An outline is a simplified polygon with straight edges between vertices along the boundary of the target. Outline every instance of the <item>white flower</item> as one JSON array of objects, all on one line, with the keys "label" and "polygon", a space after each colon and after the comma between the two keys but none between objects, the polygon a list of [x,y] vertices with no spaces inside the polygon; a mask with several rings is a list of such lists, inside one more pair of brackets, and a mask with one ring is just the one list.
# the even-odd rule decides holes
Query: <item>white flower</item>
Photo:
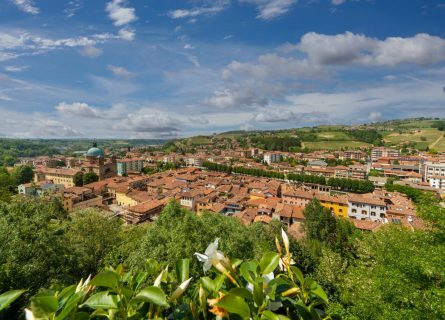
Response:
[{"label": "white flower", "polygon": [[25,309],[26,320],[34,320],[36,319],[33,314],[32,311],[28,310],[30,309]]},{"label": "white flower", "polygon": [[281,231],[282,237],[286,251],[286,253],[289,253],[289,239],[286,233],[282,228]]},{"label": "white flower", "polygon": [[170,299],[172,301],[178,299],[185,291],[190,283],[192,279],[192,277],[183,282],[173,293]]},{"label": "white flower", "polygon": [[216,249],[218,249],[219,238],[217,238],[213,243],[209,244],[204,254],[198,253],[193,254],[196,256],[199,261],[204,263],[203,268],[204,272],[207,272],[213,266],[211,265],[215,265],[219,264],[219,262],[225,258],[222,252]]},{"label": "white flower", "polygon": [[[274,274],[275,273],[271,272],[267,274],[264,274],[262,277],[264,281],[263,282],[264,285],[267,285],[270,281],[274,279]],[[253,284],[249,282],[246,286],[246,289],[253,293]]]}]

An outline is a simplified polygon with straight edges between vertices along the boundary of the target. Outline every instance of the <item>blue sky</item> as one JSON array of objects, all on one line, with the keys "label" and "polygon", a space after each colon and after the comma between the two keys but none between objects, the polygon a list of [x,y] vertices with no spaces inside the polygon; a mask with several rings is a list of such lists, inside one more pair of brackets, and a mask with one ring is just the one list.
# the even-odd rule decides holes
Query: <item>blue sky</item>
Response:
[{"label": "blue sky", "polygon": [[231,130],[274,129],[323,124],[349,124],[416,116],[445,116],[445,1],[387,0],[200,0],[181,1],[164,0],[0,0],[0,136],[16,137],[73,138],[171,138]]}]

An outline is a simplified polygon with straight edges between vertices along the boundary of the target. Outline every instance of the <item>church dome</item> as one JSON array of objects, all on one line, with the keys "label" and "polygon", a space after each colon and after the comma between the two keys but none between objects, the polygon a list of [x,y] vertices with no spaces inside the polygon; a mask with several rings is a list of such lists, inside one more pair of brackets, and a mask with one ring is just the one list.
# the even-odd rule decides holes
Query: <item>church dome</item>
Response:
[{"label": "church dome", "polygon": [[91,147],[87,152],[87,157],[104,157],[104,151],[96,147]]}]

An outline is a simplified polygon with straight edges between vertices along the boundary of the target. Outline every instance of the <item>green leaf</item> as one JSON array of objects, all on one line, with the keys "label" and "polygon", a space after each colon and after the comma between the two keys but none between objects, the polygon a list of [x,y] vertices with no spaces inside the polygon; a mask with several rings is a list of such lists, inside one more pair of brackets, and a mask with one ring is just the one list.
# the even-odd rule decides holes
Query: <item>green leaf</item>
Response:
[{"label": "green leaf", "polygon": [[230,289],[230,294],[233,294],[242,297],[246,299],[252,299],[252,293],[248,290],[244,288],[235,288],[231,290]]},{"label": "green leaf", "polygon": [[293,274],[297,277],[297,279],[299,282],[301,286],[303,286],[305,281],[304,275],[303,274],[300,269],[294,266],[291,266],[291,270]]},{"label": "green leaf", "polygon": [[106,292],[100,292],[91,296],[83,305],[85,305],[93,309],[117,309],[118,305],[118,300],[116,295],[112,295],[108,293],[110,292],[104,291]]},{"label": "green leaf", "polygon": [[327,295],[323,289],[322,288],[322,287],[317,284],[316,288],[311,288],[311,293],[316,296],[320,298],[324,303],[328,303],[328,299]]},{"label": "green leaf", "polygon": [[149,287],[145,288],[138,293],[134,299],[134,300],[138,301],[142,301],[152,303],[156,305],[165,307],[169,307],[166,296],[162,289],[159,288],[154,286]]},{"label": "green leaf", "polygon": [[145,264],[145,268],[147,272],[151,275],[157,274],[158,273],[160,269],[160,265],[159,264],[156,260],[152,259],[147,259]]},{"label": "green leaf", "polygon": [[216,284],[214,280],[213,280],[209,277],[203,277],[200,279],[201,283],[206,290],[210,292],[214,292],[217,291],[216,286]]},{"label": "green leaf", "polygon": [[269,310],[263,311],[261,319],[264,320],[289,320],[289,318],[285,316],[281,315],[278,315]]},{"label": "green leaf", "polygon": [[63,308],[62,310],[56,318],[56,320],[63,320],[75,309],[76,309],[81,299],[83,298],[84,294],[83,292],[78,292],[71,297]]},{"label": "green leaf", "polygon": [[263,255],[261,259],[260,264],[261,273],[263,274],[267,274],[274,271],[277,267],[279,263],[280,257],[279,253],[273,252],[268,252]]},{"label": "green leaf", "polygon": [[189,271],[190,259],[180,259],[176,264],[176,271],[178,282],[181,283],[185,281],[189,278]]},{"label": "green leaf", "polygon": [[261,307],[263,303],[264,299],[264,295],[262,282],[258,283],[254,282],[253,285],[253,295],[255,303],[258,306],[256,307]]},{"label": "green leaf", "polygon": [[249,261],[241,264],[240,269],[240,273],[241,275],[247,282],[252,283],[254,282],[256,277],[258,277],[258,264],[254,261]]},{"label": "green leaf", "polygon": [[111,271],[105,271],[100,273],[93,278],[90,283],[92,285],[111,288],[115,288],[119,285],[119,280],[118,276],[115,272]]},{"label": "green leaf", "polygon": [[242,297],[236,295],[230,294],[223,296],[223,298],[215,305],[224,309],[228,312],[230,313],[234,313],[240,315],[241,317],[245,319],[250,317],[250,309],[248,305],[244,300]]},{"label": "green leaf", "polygon": [[9,306],[9,305],[23,294],[26,290],[13,290],[4,293],[0,295],[0,311],[4,309]]},{"label": "green leaf", "polygon": [[34,315],[37,319],[41,319],[40,318],[44,319],[48,318],[57,311],[59,305],[58,304],[58,300],[53,296],[34,296],[31,300],[31,309]]}]

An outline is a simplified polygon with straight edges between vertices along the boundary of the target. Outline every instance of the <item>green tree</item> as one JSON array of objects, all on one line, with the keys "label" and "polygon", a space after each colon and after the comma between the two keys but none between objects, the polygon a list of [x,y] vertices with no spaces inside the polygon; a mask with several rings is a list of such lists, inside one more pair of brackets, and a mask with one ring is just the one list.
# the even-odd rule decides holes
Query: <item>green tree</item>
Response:
[{"label": "green tree", "polygon": [[82,186],[83,186],[83,174],[82,172],[78,172],[74,175],[73,179],[74,183],[74,185],[79,187]]},{"label": "green tree", "polygon": [[83,184],[85,185],[90,183],[95,182],[99,180],[99,176],[95,173],[93,172],[89,172],[91,173],[87,173],[83,174]]},{"label": "green tree", "polygon": [[15,184],[16,185],[18,185],[31,182],[33,178],[34,172],[33,174],[33,169],[29,166],[23,165],[25,166],[19,166],[14,168],[11,174],[11,177]]}]

